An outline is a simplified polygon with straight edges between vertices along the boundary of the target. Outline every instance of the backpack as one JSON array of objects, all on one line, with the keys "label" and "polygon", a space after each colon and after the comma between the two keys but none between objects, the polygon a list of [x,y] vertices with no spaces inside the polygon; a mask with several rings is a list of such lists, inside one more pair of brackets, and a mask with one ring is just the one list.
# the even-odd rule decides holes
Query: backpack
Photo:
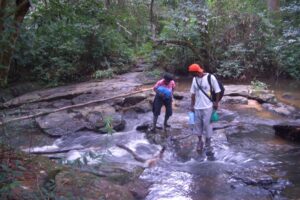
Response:
[{"label": "backpack", "polygon": [[164,95],[167,99],[171,98],[172,96],[172,92],[167,88],[163,86],[159,86],[158,88],[157,86],[157,92]]},{"label": "backpack", "polygon": [[[208,81],[210,86],[211,98],[213,102],[216,101],[216,94],[212,86],[211,81],[211,74],[209,74],[208,77]],[[222,99],[224,95],[225,89],[222,83],[217,79],[218,84],[221,90],[220,94],[220,98],[219,101],[221,101],[221,99]]]}]

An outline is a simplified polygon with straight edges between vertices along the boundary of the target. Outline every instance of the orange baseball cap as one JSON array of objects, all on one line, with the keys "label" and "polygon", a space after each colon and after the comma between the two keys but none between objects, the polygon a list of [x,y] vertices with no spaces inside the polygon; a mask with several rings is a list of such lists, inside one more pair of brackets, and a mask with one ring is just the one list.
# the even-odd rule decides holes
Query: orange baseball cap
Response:
[{"label": "orange baseball cap", "polygon": [[191,64],[193,65],[190,65],[188,70],[190,71],[188,72],[196,72],[203,73],[204,71],[202,67],[200,65],[196,64]]}]

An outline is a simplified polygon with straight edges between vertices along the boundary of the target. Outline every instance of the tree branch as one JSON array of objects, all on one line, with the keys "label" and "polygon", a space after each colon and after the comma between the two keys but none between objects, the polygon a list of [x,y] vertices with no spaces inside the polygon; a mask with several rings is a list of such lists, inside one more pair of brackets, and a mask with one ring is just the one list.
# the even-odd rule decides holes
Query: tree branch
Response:
[{"label": "tree branch", "polygon": [[158,45],[163,45],[172,44],[182,46],[188,47],[193,52],[195,56],[201,60],[203,60],[202,56],[201,58],[200,50],[194,46],[191,42],[182,40],[167,40],[153,39],[154,42]]}]

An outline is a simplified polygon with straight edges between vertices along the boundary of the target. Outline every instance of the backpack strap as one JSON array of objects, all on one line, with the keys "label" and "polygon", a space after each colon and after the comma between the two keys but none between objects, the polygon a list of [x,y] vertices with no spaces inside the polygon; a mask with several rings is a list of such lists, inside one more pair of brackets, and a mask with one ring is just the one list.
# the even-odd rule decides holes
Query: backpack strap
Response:
[{"label": "backpack strap", "polygon": [[200,86],[197,80],[197,78],[195,78],[196,83],[198,87],[207,98],[212,102],[214,102],[212,100],[208,95]]},{"label": "backpack strap", "polygon": [[211,95],[214,90],[212,86],[211,80],[211,76],[213,75],[209,74],[208,77],[208,82],[210,86],[210,89]]}]

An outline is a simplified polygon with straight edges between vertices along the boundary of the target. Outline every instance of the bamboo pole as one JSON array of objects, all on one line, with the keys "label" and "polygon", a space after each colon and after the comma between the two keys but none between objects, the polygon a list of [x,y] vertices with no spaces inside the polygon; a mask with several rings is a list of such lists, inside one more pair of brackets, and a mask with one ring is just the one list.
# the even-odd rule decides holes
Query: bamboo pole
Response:
[{"label": "bamboo pole", "polygon": [[147,89],[143,89],[136,91],[132,92],[121,95],[116,96],[108,98],[97,100],[90,101],[85,103],[78,104],[70,106],[68,106],[53,110],[52,111],[42,112],[26,116],[19,117],[0,122],[0,126],[2,126],[5,124],[6,124],[17,121],[22,120],[33,118],[49,114],[53,113],[70,109],[82,107],[90,105],[95,103],[99,103],[107,101],[118,98],[120,98],[144,92],[152,90],[152,88],[145,88]]}]

